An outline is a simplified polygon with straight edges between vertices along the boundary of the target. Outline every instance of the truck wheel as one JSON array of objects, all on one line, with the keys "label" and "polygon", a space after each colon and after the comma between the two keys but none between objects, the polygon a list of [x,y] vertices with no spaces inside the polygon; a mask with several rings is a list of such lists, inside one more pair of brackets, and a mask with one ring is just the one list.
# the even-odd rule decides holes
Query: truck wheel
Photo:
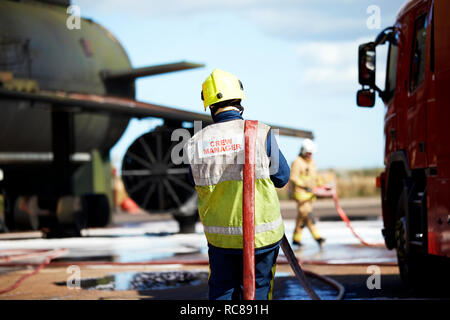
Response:
[{"label": "truck wheel", "polygon": [[399,269],[401,278],[406,287],[410,289],[420,289],[426,281],[425,278],[425,256],[416,253],[409,250],[407,243],[407,231],[408,229],[406,217],[407,211],[407,189],[404,189],[399,199],[397,207],[397,219],[395,227],[396,250]]}]

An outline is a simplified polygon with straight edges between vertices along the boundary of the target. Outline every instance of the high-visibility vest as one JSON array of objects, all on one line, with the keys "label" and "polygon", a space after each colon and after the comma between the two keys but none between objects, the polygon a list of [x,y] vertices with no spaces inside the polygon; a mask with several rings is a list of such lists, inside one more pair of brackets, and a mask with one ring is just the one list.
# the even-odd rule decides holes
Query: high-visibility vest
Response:
[{"label": "high-visibility vest", "polygon": [[[211,245],[222,248],[243,248],[243,212],[242,208],[243,196],[243,166],[245,158],[244,149],[244,120],[233,120],[207,126],[192,137],[185,146],[184,151],[187,155],[198,195],[198,210],[207,240]],[[257,134],[255,168],[255,248],[261,248],[278,242],[284,234],[284,226],[280,212],[279,200],[273,183],[270,178],[270,161],[266,150],[267,136],[271,127],[259,122]]]}]

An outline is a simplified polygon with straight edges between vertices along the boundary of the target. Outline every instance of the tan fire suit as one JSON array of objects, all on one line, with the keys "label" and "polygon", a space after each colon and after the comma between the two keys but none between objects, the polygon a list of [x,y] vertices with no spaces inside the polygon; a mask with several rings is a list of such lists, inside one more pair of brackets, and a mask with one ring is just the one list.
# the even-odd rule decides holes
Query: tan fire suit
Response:
[{"label": "tan fire suit", "polygon": [[297,201],[297,210],[298,210],[294,234],[294,243],[300,243],[301,241],[302,229],[306,226],[310,231],[314,239],[317,240],[322,239],[316,227],[312,216],[313,204],[316,198],[312,192],[313,188],[322,184],[317,173],[317,169],[313,159],[306,160],[302,156],[298,156],[293,162],[291,166],[290,178],[291,188],[291,197]]}]

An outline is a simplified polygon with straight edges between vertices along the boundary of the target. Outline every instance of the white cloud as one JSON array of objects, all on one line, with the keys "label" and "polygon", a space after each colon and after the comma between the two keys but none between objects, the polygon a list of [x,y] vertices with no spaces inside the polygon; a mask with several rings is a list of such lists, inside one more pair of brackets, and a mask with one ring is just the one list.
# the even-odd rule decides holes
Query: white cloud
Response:
[{"label": "white cloud", "polygon": [[[73,4],[80,5],[83,16],[84,8],[93,8],[98,11],[108,14],[116,14],[143,17],[151,19],[164,17],[191,18],[201,14],[215,14],[230,13],[242,16],[269,34],[287,39],[312,38],[319,36],[332,36],[336,38],[344,37],[351,33],[365,33],[366,18],[365,5],[372,0],[282,0],[218,0],[214,1],[208,0],[169,0],[165,1],[147,0],[115,0],[101,1],[73,0]],[[359,6],[365,10],[358,10]]]},{"label": "white cloud", "polygon": [[126,14],[144,16],[151,18],[159,17],[160,15],[169,16],[174,16],[199,13],[204,13],[210,11],[214,11],[219,12],[225,10],[237,10],[259,5],[258,4],[258,0],[224,0],[220,1],[200,0],[193,1],[191,0],[170,0],[166,1],[154,0],[129,0],[125,1],[121,0],[93,1],[87,0],[73,0],[73,3],[79,5],[83,10],[83,7],[96,8],[96,9],[104,12]]},{"label": "white cloud", "polygon": [[301,83],[315,85],[319,84],[328,85],[333,84],[340,85],[344,85],[357,83],[357,65],[358,45],[371,40],[369,39],[360,38],[352,41],[313,41],[301,43],[297,46],[297,54],[301,62],[303,62],[304,68],[301,73]]},{"label": "white cloud", "polygon": [[322,85],[336,84],[351,83],[354,85],[357,81],[357,67],[348,67],[348,66],[340,68],[334,67],[335,68],[325,67],[321,67],[319,66],[317,67],[308,68],[303,74],[301,78],[301,84],[324,84]]},{"label": "white cloud", "polygon": [[359,16],[351,17],[337,14],[332,11],[328,11],[319,6],[306,6],[296,5],[298,6],[276,8],[268,7],[258,7],[250,9],[247,15],[250,19],[265,31],[273,35],[291,39],[314,38],[325,35],[337,37],[359,30],[364,32],[365,18],[363,14]]},{"label": "white cloud", "polygon": [[[367,39],[347,40],[357,38],[363,35],[372,34],[377,31],[369,31],[366,27],[367,14],[366,9],[368,5],[373,4],[371,0],[226,0],[173,0],[169,1],[143,0],[115,0],[101,1],[73,0],[74,3],[80,5],[82,12],[84,7],[111,14],[117,14],[143,17],[150,19],[159,18],[163,16],[183,19],[192,18],[198,15],[210,15],[215,19],[217,14],[226,13],[236,14],[257,26],[265,33],[278,38],[296,42],[302,40],[297,48],[296,53],[303,65],[301,76],[301,84],[334,84],[339,85],[353,83],[357,83],[357,49],[359,44],[373,39]],[[383,21],[388,21],[387,16],[390,6],[397,8],[405,0],[379,0]],[[225,20],[214,23],[226,24]]]}]

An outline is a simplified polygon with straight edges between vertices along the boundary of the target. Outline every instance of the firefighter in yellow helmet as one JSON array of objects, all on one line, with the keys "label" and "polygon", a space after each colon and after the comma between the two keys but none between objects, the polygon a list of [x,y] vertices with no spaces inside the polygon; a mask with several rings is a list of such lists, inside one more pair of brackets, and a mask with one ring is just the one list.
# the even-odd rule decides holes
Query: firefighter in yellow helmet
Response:
[{"label": "firefighter in yellow helmet", "polygon": [[201,98],[203,101],[205,111],[209,106],[211,111],[212,116],[221,112],[236,109],[242,114],[243,112],[243,108],[240,103],[241,101],[245,99],[242,82],[236,77],[230,73],[216,68],[207,78],[202,85]]},{"label": "firefighter in yellow helmet", "polygon": [[[198,196],[198,211],[208,243],[208,251],[210,267],[209,286],[209,299],[242,299],[243,267],[243,230],[243,213],[242,209],[243,191],[244,121],[242,116],[243,108],[240,103],[245,97],[241,80],[229,73],[215,68],[202,85],[202,98],[205,110],[209,107],[214,123],[204,128],[193,136],[184,147],[189,163],[191,181],[195,186]],[[256,149],[255,194],[255,300],[272,299],[276,262],[284,230],[276,188],[282,188],[289,180],[289,167],[283,155],[279,150],[269,126],[258,122]]]},{"label": "firefighter in yellow helmet", "polygon": [[321,247],[325,239],[321,237],[317,228],[312,214],[313,208],[313,203],[316,198],[313,192],[313,188],[322,184],[318,175],[316,166],[312,156],[316,151],[316,146],[313,141],[309,139],[305,139],[302,144],[299,156],[294,160],[291,166],[290,179],[292,196],[297,202],[297,216],[293,238],[293,244],[301,246],[302,230],[306,225],[313,237]]}]

